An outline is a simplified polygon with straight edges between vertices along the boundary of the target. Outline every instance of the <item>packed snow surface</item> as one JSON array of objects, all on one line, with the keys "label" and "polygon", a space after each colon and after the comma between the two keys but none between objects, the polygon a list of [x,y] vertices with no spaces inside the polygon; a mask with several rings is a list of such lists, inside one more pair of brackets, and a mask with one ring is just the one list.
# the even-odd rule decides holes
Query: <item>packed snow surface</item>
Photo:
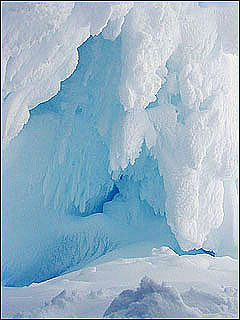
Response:
[{"label": "packed snow surface", "polygon": [[[39,284],[35,283],[27,287],[19,288],[3,287],[3,318],[104,318],[221,318],[236,318],[238,314],[237,306],[238,292],[237,288],[238,278],[237,261],[229,257],[221,257],[215,258],[208,255],[180,256],[166,246],[153,249],[154,254],[136,258],[138,251],[147,249],[145,243],[137,245],[129,246],[125,253],[117,250],[101,259],[95,261],[92,265],[81,270],[66,274]],[[123,259],[118,256],[125,256]]]},{"label": "packed snow surface", "polygon": [[[166,245],[180,254],[184,251],[202,248],[215,251],[217,256],[237,257],[238,249],[238,105],[238,46],[237,39],[238,3],[228,2],[223,6],[192,2],[171,2],[18,2],[4,2],[2,6],[3,54],[3,99],[2,104],[3,132],[3,230],[3,262],[2,283],[6,286],[22,286],[46,280],[80,268],[111,251],[139,242],[155,241],[157,247]],[[211,261],[220,271],[222,261],[227,270],[237,263],[226,257],[221,260],[199,257],[187,258],[173,255],[168,260],[180,262],[179,268],[187,261],[198,270],[197,261]],[[166,287],[175,298],[180,310],[195,310],[194,303],[181,293],[175,284]],[[162,300],[171,309],[162,293],[166,289],[160,289],[151,296],[144,295],[143,299],[150,299],[157,307]],[[51,281],[34,288],[4,289],[6,294],[13,292],[25,293],[38,288],[51,288]],[[119,288],[105,303],[101,315],[116,296],[129,285]],[[230,307],[221,302],[220,313],[234,314]],[[73,299],[65,292],[53,301]],[[167,279],[149,275],[153,281],[159,283]],[[43,311],[58,304],[50,301]],[[198,306],[199,314],[210,309]],[[117,273],[117,261],[111,265]],[[145,276],[140,274],[134,286]],[[147,258],[142,265],[151,266]],[[164,261],[156,256],[148,259]],[[69,278],[58,278],[61,283]],[[160,270],[171,268],[168,264]]]}]

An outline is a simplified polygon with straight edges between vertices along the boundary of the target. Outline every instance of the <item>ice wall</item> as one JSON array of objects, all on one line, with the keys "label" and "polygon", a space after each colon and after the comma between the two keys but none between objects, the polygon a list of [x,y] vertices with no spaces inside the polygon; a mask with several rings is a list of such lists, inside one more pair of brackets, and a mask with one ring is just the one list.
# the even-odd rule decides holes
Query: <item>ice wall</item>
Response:
[{"label": "ice wall", "polygon": [[[165,218],[182,249],[186,250],[203,247],[215,250],[220,254],[236,256],[237,236],[234,227],[237,217],[238,195],[238,64],[236,35],[237,5],[230,2],[228,6],[210,8],[193,3],[175,3],[171,2],[143,3],[35,3],[4,3],[3,8],[3,68],[4,74],[2,114],[3,118],[3,205],[4,273],[9,284],[35,280],[25,275],[29,272],[40,275],[38,281],[47,278],[46,265],[39,272],[37,263],[33,263],[34,255],[41,256],[41,264],[45,264],[43,256],[51,256],[52,249],[44,251],[48,247],[57,249],[63,238],[72,239],[73,228],[78,234],[68,247],[63,269],[58,268],[59,262],[52,260],[52,270],[48,275],[58,274],[76,264],[83,263],[85,255],[76,251],[76,246],[88,236],[79,236],[85,231],[82,222],[86,216],[91,226],[86,225],[87,234],[98,219],[93,214],[103,210],[103,231],[99,233],[101,238],[107,237],[111,248],[128,242],[127,232],[121,231],[116,237],[112,231],[119,223],[127,230],[134,230],[131,241],[137,241],[145,226],[146,238],[151,224],[156,218],[160,227]],[[176,241],[165,224],[165,232],[163,227],[154,228],[154,236],[177,247]],[[87,256],[93,258],[104,253],[104,246],[95,254]],[[96,245],[89,240],[86,248],[93,249]],[[23,268],[14,276],[20,260]],[[68,221],[74,216],[76,226]],[[72,249],[76,258],[71,260]]]}]

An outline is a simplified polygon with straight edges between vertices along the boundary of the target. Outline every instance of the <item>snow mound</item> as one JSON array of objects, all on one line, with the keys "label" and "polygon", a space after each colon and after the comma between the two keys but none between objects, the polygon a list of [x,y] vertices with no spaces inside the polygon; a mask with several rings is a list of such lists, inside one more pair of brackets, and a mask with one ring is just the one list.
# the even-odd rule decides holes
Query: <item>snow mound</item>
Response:
[{"label": "snow mound", "polygon": [[115,298],[107,309],[104,314],[104,318],[187,318],[192,317],[196,318],[206,316],[204,315],[212,316],[215,314],[229,316],[233,313],[237,313],[237,300],[233,297],[230,298],[219,294],[212,294],[196,289],[191,288],[181,294],[177,288],[164,282],[158,284],[146,276],[141,281],[139,287],[135,290],[125,290],[121,292],[117,298]]},{"label": "snow mound", "polygon": [[[93,261],[88,267],[68,273],[41,283],[19,288],[2,287],[3,297],[2,306],[3,314],[2,318],[7,319],[23,318],[27,319],[58,318],[103,318],[104,312],[106,318],[124,318],[159,317],[165,318],[172,317],[177,314],[177,318],[190,316],[194,317],[217,318],[232,318],[237,316],[238,289],[237,278],[237,261],[228,257],[214,257],[207,255],[159,255],[151,256],[146,255],[136,258],[136,253],[139,242],[133,246],[125,247],[120,251],[116,249],[114,255],[108,253],[101,259]],[[139,279],[142,279],[138,289]],[[146,278],[147,274],[151,279]]]},{"label": "snow mound", "polygon": [[225,288],[224,291],[227,294],[229,294],[229,297],[223,295],[217,294],[208,293],[198,289],[192,288],[182,294],[183,301],[190,307],[195,307],[199,309],[203,315],[206,314],[222,314],[237,313],[237,300],[236,295],[231,297],[230,290],[236,294],[236,288],[229,287],[231,288]]},{"label": "snow mound", "polygon": [[33,312],[20,312],[16,314],[16,318],[23,318],[21,319],[28,318],[33,318],[37,317],[44,318],[59,318],[74,317],[74,312],[73,314],[70,310],[74,308],[74,304],[79,303],[82,299],[82,298],[79,293],[76,289],[72,290],[68,290],[64,289],[58,294],[52,298],[49,302],[45,302],[43,306],[37,309]]}]

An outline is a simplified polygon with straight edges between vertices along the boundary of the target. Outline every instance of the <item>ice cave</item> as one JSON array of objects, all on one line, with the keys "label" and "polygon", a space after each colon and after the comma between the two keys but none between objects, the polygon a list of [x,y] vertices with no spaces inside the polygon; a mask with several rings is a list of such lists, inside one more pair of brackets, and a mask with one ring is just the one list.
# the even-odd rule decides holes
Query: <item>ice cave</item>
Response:
[{"label": "ice cave", "polygon": [[2,15],[2,257],[2,318],[171,318],[238,317],[238,265],[239,129],[238,30],[239,2],[198,2],[194,1],[130,2],[20,2],[2,1],[1,5]]}]

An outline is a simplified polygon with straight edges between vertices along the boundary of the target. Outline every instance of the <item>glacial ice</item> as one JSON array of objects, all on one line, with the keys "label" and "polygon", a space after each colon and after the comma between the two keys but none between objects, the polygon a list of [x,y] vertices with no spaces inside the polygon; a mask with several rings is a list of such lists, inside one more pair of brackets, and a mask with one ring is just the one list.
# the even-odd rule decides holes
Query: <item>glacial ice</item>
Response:
[{"label": "glacial ice", "polygon": [[[3,101],[2,105],[3,125],[3,280],[6,284],[20,285],[43,280],[63,272],[76,265],[81,265],[105,253],[103,245],[95,253],[83,258],[84,252],[77,253],[77,247],[84,245],[79,239],[88,239],[87,248],[94,251],[96,235],[99,241],[105,237],[111,244],[107,250],[147,237],[154,223],[154,237],[181,251],[202,248],[214,250],[219,255],[237,256],[238,234],[236,229],[238,206],[238,64],[236,33],[237,19],[237,4],[231,2],[225,7],[208,7],[195,2],[117,3],[67,3],[3,3]],[[65,261],[51,260],[51,271],[44,258],[51,256],[55,248]],[[70,239],[67,253],[60,249],[64,238]],[[123,229],[115,234],[111,229],[119,224]],[[16,272],[16,264],[22,265]]]}]

